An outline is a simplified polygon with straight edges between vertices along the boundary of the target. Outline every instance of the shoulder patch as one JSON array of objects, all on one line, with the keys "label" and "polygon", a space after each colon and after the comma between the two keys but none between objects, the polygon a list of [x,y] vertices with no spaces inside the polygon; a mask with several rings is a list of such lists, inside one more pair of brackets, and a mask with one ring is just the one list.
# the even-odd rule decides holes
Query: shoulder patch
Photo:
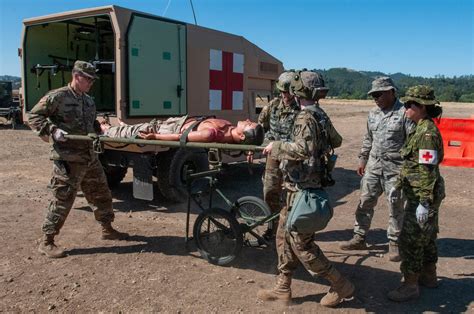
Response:
[{"label": "shoulder patch", "polygon": [[419,164],[437,164],[438,160],[438,155],[436,150],[422,149],[420,149],[419,152]]}]

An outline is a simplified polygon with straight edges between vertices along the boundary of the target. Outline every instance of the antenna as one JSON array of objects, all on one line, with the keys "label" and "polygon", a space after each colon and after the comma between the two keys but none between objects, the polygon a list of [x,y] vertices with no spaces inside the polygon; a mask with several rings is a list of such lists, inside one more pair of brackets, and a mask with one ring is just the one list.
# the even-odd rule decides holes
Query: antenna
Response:
[{"label": "antenna", "polygon": [[192,0],[190,0],[190,2],[194,18],[195,24],[196,26],[197,24],[197,22],[195,13],[193,5]]},{"label": "antenna", "polygon": [[168,2],[166,6],[164,11],[163,12],[162,16],[164,17],[166,14],[171,2],[171,0],[168,0]]}]

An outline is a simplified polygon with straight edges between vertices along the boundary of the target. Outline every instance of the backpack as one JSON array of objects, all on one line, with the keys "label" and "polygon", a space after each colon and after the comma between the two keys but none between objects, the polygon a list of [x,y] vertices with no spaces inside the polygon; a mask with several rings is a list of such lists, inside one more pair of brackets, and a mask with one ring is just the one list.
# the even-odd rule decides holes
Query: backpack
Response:
[{"label": "backpack", "polygon": [[337,158],[337,156],[334,152],[334,149],[340,147],[342,143],[342,137],[335,128],[327,115],[319,106],[313,105],[305,107],[305,109],[311,112],[316,122],[321,135],[321,139],[317,154],[320,158],[320,162],[322,173],[322,180],[321,182],[323,187],[327,186],[331,186],[336,183],[332,177],[331,173],[335,166]]}]

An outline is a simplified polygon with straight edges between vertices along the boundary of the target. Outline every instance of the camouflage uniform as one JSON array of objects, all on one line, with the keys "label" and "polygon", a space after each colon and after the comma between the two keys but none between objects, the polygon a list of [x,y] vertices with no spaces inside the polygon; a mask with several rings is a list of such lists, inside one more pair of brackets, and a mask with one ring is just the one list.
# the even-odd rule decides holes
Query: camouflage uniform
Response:
[{"label": "camouflage uniform", "polygon": [[[418,122],[416,129],[409,137],[401,152],[404,161],[401,171],[399,185],[402,189],[406,199],[405,208],[405,217],[400,238],[400,253],[402,260],[400,268],[403,274],[415,274],[420,273],[424,265],[431,264],[436,264],[438,258],[437,253],[436,241],[438,230],[438,213],[441,202],[445,196],[445,190],[444,181],[439,172],[439,164],[443,158],[443,147],[441,134],[431,119],[423,119]],[[416,209],[419,204],[425,204],[430,209],[428,220],[422,229],[419,225],[416,216]],[[425,157],[426,151],[436,151],[436,160],[432,164],[421,163]]]},{"label": "camouflage uniform", "polygon": [[284,174],[284,186],[288,190],[286,206],[282,209],[277,234],[277,249],[279,257],[278,269],[280,273],[287,275],[292,275],[300,261],[312,275],[318,275],[324,277],[328,274],[332,266],[321,250],[314,240],[314,233],[308,234],[302,234],[294,232],[288,232],[285,227],[287,214],[290,210],[293,203],[296,192],[300,189],[311,188],[322,188],[320,174],[313,165],[310,165],[314,152],[317,151],[320,135],[316,121],[310,110],[302,110],[296,117],[292,135],[293,138],[291,142],[287,142],[279,141],[273,142],[271,157],[281,161],[281,167]]},{"label": "camouflage uniform", "polygon": [[[284,105],[282,98],[276,98],[269,103],[261,112],[258,119],[258,123],[264,127],[265,133],[265,140],[270,141],[278,140],[285,141],[290,141],[291,132],[295,118],[300,109],[296,102],[294,100],[288,105]],[[266,161],[265,171],[263,179],[264,190],[263,191],[264,200],[270,207],[273,213],[281,210],[282,178],[281,170],[279,168],[279,161],[269,156]]]},{"label": "camouflage uniform", "polygon": [[433,289],[438,286],[437,280],[436,265],[438,259],[436,241],[438,230],[438,213],[440,205],[445,196],[444,181],[439,172],[439,164],[443,159],[444,152],[441,134],[431,119],[442,114],[442,108],[434,105],[440,104],[435,98],[433,89],[425,85],[420,85],[409,88],[402,99],[409,115],[417,122],[416,129],[411,132],[407,141],[401,150],[401,155],[404,161],[396,188],[401,191],[405,201],[404,206],[405,216],[400,237],[400,249],[401,263],[400,268],[404,278],[402,285],[388,293],[388,298],[394,301],[403,302],[420,297],[419,284]]},{"label": "camouflage uniform", "polygon": [[188,118],[188,116],[187,115],[180,117],[175,117],[169,118],[163,121],[159,120],[153,120],[149,123],[142,123],[131,125],[112,126],[103,134],[106,136],[116,138],[133,138],[137,136],[140,132],[162,134],[180,134],[182,126],[183,126]]},{"label": "camouflage uniform", "polygon": [[96,219],[103,224],[110,223],[114,218],[111,193],[108,187],[106,177],[91,142],[68,140],[64,142],[54,141],[51,136],[56,127],[74,135],[85,135],[89,133],[96,133],[99,127],[96,117],[96,109],[93,99],[86,94],[80,95],[76,94],[70,85],[49,92],[32,109],[28,119],[30,127],[40,136],[50,136],[51,150],[51,158],[54,162],[53,169],[53,175],[49,186],[53,193],[54,200],[50,203],[43,227],[43,232],[48,235],[58,234],[68,215],[75,199],[79,186],[81,188],[94,213]]},{"label": "camouflage uniform", "polygon": [[[366,165],[365,173],[361,181],[361,191],[360,200],[355,215],[356,219],[354,229],[354,233],[365,237],[369,231],[375,208],[379,197],[384,191],[387,196],[390,190],[396,184],[400,170],[402,160],[399,152],[414,124],[405,116],[405,109],[400,101],[396,100],[392,109],[385,112],[377,107],[370,110],[368,117],[367,128],[367,132],[364,138],[359,157],[361,163]],[[402,202],[399,200],[393,203],[388,203],[390,212],[389,223],[387,230],[387,237],[392,241],[397,242],[400,232],[403,220],[403,215]]]}]

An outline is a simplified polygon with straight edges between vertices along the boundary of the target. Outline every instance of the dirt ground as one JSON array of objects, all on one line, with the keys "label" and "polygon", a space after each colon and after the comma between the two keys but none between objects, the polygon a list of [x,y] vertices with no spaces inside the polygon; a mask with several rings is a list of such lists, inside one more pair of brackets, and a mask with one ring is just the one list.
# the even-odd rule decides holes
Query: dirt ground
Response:
[{"label": "dirt ground", "polygon": [[[254,248],[244,247],[239,257],[231,266],[223,267],[211,265],[200,257],[192,242],[186,247],[184,243],[186,203],[174,204],[157,199],[151,202],[135,200],[131,196],[132,178],[129,170],[125,181],[113,192],[116,215],[115,226],[133,236],[127,241],[100,241],[100,229],[83,197],[78,197],[56,243],[67,249],[68,257],[56,260],[48,259],[37,252],[38,239],[41,235],[41,225],[50,196],[47,186],[53,164],[48,160],[49,147],[25,127],[18,130],[12,130],[6,125],[0,127],[0,238],[0,312],[271,312],[307,312],[328,311],[318,303],[329,287],[327,281],[313,278],[300,267],[292,285],[294,300],[289,308],[256,300],[256,291],[262,287],[269,287],[275,282],[276,254],[274,248]],[[344,138],[344,144],[337,152],[339,156],[335,177],[337,184],[329,190],[335,210],[335,214],[327,229],[317,234],[317,242],[339,270],[353,281],[357,288],[355,297],[332,311],[406,312],[411,311],[454,312],[474,311],[474,231],[473,189],[474,168],[441,167],[447,186],[447,196],[440,211],[439,258],[438,266],[440,286],[435,290],[422,289],[420,300],[398,305],[387,300],[386,293],[397,286],[400,279],[399,264],[388,261],[386,231],[388,211],[384,198],[379,201],[368,240],[371,250],[346,252],[338,249],[339,242],[351,238],[355,207],[358,201],[359,178],[354,171],[368,111],[373,106],[371,101],[339,101],[325,100],[323,106]],[[261,196],[262,161],[252,167],[252,175],[245,164],[235,165],[225,171],[220,177],[219,187],[233,199],[247,195]],[[468,117],[474,114],[474,104],[451,104],[444,104],[445,116]],[[194,208],[192,222],[198,212]]]}]

